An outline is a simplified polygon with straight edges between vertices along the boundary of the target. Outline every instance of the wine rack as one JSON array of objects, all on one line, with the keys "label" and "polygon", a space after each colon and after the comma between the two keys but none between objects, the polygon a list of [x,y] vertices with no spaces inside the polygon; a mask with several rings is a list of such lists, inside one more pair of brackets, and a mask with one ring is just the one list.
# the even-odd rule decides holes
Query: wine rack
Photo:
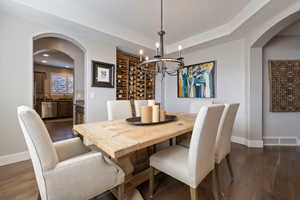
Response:
[{"label": "wine rack", "polygon": [[155,99],[155,73],[154,75],[155,64],[149,64],[142,67],[137,64],[140,62],[139,57],[117,50],[117,64],[116,77],[117,87],[116,98],[119,100],[140,100]]}]

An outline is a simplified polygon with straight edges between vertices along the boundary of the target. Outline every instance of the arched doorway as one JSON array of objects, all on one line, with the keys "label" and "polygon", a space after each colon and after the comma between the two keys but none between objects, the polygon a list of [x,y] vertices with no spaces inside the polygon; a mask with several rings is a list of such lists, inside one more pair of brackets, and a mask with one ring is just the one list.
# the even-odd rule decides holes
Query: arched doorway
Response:
[{"label": "arched doorway", "polygon": [[[74,134],[72,129],[74,124],[79,123],[83,123],[84,119],[85,91],[85,51],[80,44],[68,37],[58,34],[43,34],[33,38],[33,51],[34,95],[33,100],[35,109],[40,115],[44,121],[53,141],[58,141],[71,138]],[[79,105],[81,109],[77,109]]]},{"label": "arched doorway", "polygon": [[295,22],[300,19],[300,3],[296,3],[293,7],[293,9],[288,9],[283,11],[276,16],[269,22],[267,23],[250,36],[248,46],[249,44],[249,51],[248,68],[249,68],[247,97],[249,103],[248,112],[249,110],[248,119],[248,140],[258,141],[258,143],[253,146],[262,147],[263,145],[263,48],[273,37],[286,28]]}]

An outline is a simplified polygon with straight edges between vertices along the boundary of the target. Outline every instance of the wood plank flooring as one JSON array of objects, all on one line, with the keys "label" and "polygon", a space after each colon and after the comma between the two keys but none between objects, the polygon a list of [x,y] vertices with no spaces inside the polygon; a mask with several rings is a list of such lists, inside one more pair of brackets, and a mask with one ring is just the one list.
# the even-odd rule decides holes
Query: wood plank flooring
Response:
[{"label": "wood plank flooring", "polygon": [[[234,182],[230,184],[230,176],[225,164],[225,162],[221,164],[220,169],[221,190],[224,194],[222,199],[227,200],[300,200],[300,152],[299,148],[293,147],[270,147],[263,149],[249,149],[240,145],[233,144],[231,156],[235,178]],[[32,166],[30,160],[18,163],[0,167],[0,200],[30,200],[36,198],[37,189]],[[165,175],[159,175],[156,179],[156,191],[154,197],[155,200],[190,200],[188,187],[181,183]],[[202,200],[212,200],[211,188],[210,178],[206,178],[201,184],[199,188],[199,198]],[[145,199],[148,199],[148,184],[147,182],[138,187]],[[112,200],[116,199],[110,194],[108,194],[94,199],[101,200]]]}]

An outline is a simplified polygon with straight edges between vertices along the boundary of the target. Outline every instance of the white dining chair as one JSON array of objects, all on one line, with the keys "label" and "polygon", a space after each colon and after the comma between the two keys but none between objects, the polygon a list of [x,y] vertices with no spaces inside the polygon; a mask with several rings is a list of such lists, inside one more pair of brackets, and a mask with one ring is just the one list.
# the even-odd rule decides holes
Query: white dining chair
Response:
[{"label": "white dining chair", "polygon": [[[225,105],[212,105],[210,106],[204,106],[200,109],[195,122],[189,149],[178,145],[172,146],[166,149],[153,154],[150,158],[150,180],[149,189],[151,198],[153,197],[154,179],[154,171],[157,170],[163,172],[176,179],[190,186],[191,200],[198,200],[198,195],[197,188],[201,181],[214,169],[215,163],[214,154],[215,156],[215,143],[220,119]],[[214,192],[215,199],[218,199],[218,194]],[[215,175],[213,172],[213,181],[215,184]]]},{"label": "white dining chair", "polygon": [[[193,100],[190,102],[189,109],[189,113],[193,114],[197,114],[203,106],[208,106],[213,104],[213,100],[211,99],[203,99],[199,100]],[[187,134],[179,138],[178,139],[178,144],[187,148],[189,147],[191,136],[190,134]]]},{"label": "white dining chair", "polygon": [[111,101],[107,101],[107,108],[108,116],[108,120],[112,120],[123,119],[132,117],[132,111],[131,104],[129,100],[113,100]]},{"label": "white dining chair", "polygon": [[136,117],[140,117],[141,115],[141,107],[145,105],[148,105],[148,100],[134,100],[134,104]]},{"label": "white dining chair", "polygon": [[233,127],[237,112],[239,107],[239,103],[235,103],[233,104],[225,104],[225,108],[221,118],[216,140],[216,145],[215,150],[216,148],[215,154],[216,170],[218,170],[218,166],[225,158],[232,180],[234,180],[234,176],[230,159],[231,145],[231,140]]},{"label": "white dining chair", "polygon": [[18,115],[18,119],[26,142],[33,166],[39,191],[39,197],[43,200],[65,200],[69,199],[76,200],[86,200],[94,197],[104,192],[118,187],[118,196],[120,200],[124,199],[124,173],[122,169],[100,153],[92,151],[82,143],[78,137],[54,143],[51,140],[47,130],[43,122],[37,113],[31,108],[25,106],[21,106],[17,108]]}]

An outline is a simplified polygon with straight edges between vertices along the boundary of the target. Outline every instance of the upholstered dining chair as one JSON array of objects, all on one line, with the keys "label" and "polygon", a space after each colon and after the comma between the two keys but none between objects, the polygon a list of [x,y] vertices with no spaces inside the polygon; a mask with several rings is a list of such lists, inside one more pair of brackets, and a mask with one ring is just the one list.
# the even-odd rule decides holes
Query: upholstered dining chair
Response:
[{"label": "upholstered dining chair", "polygon": [[[197,188],[201,181],[214,169],[215,163],[215,143],[220,119],[225,105],[212,105],[210,106],[203,106],[198,114],[195,122],[189,149],[179,145],[172,146],[166,149],[153,154],[150,158],[150,185],[149,183],[150,199],[153,195],[154,179],[155,170],[161,171],[178,180],[190,186],[191,200],[197,200],[198,198]],[[218,193],[214,192],[215,199],[218,199]],[[215,183],[215,175],[213,172],[213,183]],[[217,189],[214,186],[213,189]]]},{"label": "upholstered dining chair", "polygon": [[[197,114],[203,106],[208,106],[213,104],[213,100],[211,99],[203,99],[199,100],[192,100],[190,103],[189,109],[189,113],[193,114]],[[182,136],[176,139],[179,141],[177,143],[180,145],[188,148],[190,143],[191,135],[189,134],[185,134],[187,135]]]},{"label": "upholstered dining chair", "polygon": [[146,100],[134,100],[134,104],[136,117],[140,117],[141,115],[141,107],[145,105],[148,105],[148,101]]},{"label": "upholstered dining chair", "polygon": [[131,104],[129,100],[113,100],[111,101],[107,101],[107,108],[108,116],[108,120],[114,120],[126,118],[132,117],[132,113]]},{"label": "upholstered dining chair", "polygon": [[221,118],[216,140],[216,151],[215,155],[216,169],[217,170],[220,163],[225,159],[226,159],[228,167],[232,180],[234,179],[234,176],[230,159],[232,130],[239,106],[238,102],[233,104],[225,104],[225,108]]},{"label": "upholstered dining chair", "polygon": [[101,153],[92,151],[83,144],[79,138],[75,138],[53,143],[43,122],[37,113],[31,108],[25,106],[21,106],[17,108],[18,118],[29,152],[32,162],[39,191],[39,199],[46,200],[65,200],[69,199],[76,200],[86,200],[94,197],[108,190],[118,187],[118,196],[120,200],[123,199],[124,185],[124,173],[121,168],[108,159],[104,157]]}]

